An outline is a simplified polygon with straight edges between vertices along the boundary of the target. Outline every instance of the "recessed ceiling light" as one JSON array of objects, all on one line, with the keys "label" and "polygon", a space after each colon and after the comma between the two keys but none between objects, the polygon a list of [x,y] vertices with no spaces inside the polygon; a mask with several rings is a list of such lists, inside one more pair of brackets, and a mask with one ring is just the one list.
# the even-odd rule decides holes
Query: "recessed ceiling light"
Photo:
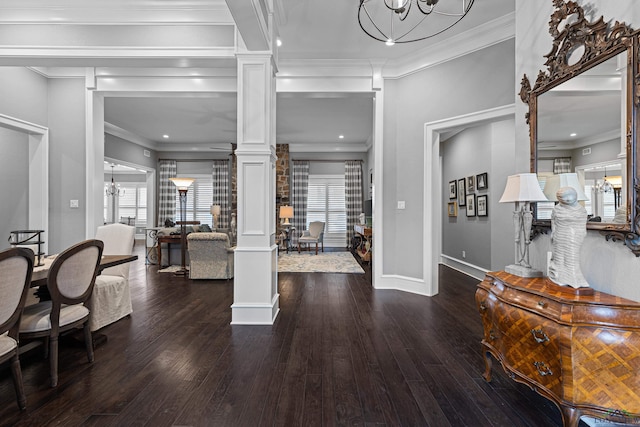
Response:
[{"label": "recessed ceiling light", "polygon": [[167,139],[169,138],[169,135],[165,134],[161,136],[164,138]]},{"label": "recessed ceiling light", "polygon": [[278,47],[282,46],[282,40],[279,38],[277,38],[276,41],[276,43]]},{"label": "recessed ceiling light", "polygon": [[339,139],[344,139],[344,135],[339,135]]},{"label": "recessed ceiling light", "polygon": [[570,136],[573,137],[577,136],[577,133],[571,133]]}]

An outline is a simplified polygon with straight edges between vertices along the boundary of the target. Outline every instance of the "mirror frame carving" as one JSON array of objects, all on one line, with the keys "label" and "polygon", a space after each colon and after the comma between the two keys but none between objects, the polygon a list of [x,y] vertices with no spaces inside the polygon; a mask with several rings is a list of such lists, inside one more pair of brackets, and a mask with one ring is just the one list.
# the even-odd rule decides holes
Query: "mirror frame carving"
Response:
[{"label": "mirror frame carving", "polygon": [[[540,95],[622,52],[627,52],[627,82],[625,95],[626,109],[626,166],[627,177],[625,198],[627,209],[627,222],[619,224],[611,223],[587,223],[587,228],[600,231],[607,240],[622,241],[636,256],[640,256],[640,188],[638,170],[640,155],[637,148],[638,122],[638,113],[640,102],[640,62],[639,31],[634,30],[623,22],[617,22],[609,27],[602,16],[593,23],[587,20],[583,9],[575,1],[553,0],[555,11],[551,16],[549,31],[553,38],[553,46],[550,52],[545,56],[547,71],[539,71],[533,88],[526,74],[522,77],[520,95],[521,100],[528,105],[529,110],[525,116],[529,128],[530,140],[530,171],[537,174],[537,100]],[[546,233],[550,226],[550,221],[536,220],[534,222],[534,234]],[[584,52],[578,61],[569,64],[570,55],[582,46]],[[564,21],[565,27],[559,27]]]}]

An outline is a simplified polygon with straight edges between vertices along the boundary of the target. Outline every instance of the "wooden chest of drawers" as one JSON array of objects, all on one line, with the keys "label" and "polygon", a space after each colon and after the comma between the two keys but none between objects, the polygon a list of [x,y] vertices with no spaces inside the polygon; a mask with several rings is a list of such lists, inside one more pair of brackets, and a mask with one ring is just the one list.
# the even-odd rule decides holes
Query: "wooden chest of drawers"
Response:
[{"label": "wooden chest of drawers", "polygon": [[490,382],[492,364],[490,355],[497,359],[511,378],[528,385],[542,395],[556,403],[561,410],[564,424],[568,426],[577,426],[582,415],[622,422],[640,422],[640,303],[599,292],[588,295],[577,296],[571,288],[559,286],[544,278],[522,278],[502,272],[489,272],[477,288],[476,300],[484,328],[482,344],[486,367],[484,378]]}]

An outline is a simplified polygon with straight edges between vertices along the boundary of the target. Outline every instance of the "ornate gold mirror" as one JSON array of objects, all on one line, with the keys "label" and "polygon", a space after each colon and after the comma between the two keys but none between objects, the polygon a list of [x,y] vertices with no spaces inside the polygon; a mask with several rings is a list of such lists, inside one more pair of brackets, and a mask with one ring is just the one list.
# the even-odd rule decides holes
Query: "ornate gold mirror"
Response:
[{"label": "ornate gold mirror", "polygon": [[[640,98],[640,62],[639,33],[623,23],[607,24],[602,17],[593,22],[587,20],[581,7],[574,1],[552,0],[556,9],[549,22],[553,43],[551,52],[545,55],[547,70],[539,72],[533,88],[526,74],[522,80],[520,98],[530,107],[526,118],[530,128],[531,158],[530,171],[537,173],[543,187],[556,179],[560,173],[575,173],[584,192],[584,203],[590,218],[586,228],[600,231],[608,239],[623,241],[636,255],[640,257],[640,190],[637,167],[640,156],[637,151],[638,109]],[[550,218],[553,202],[537,204],[534,225],[539,228],[550,227]]]}]

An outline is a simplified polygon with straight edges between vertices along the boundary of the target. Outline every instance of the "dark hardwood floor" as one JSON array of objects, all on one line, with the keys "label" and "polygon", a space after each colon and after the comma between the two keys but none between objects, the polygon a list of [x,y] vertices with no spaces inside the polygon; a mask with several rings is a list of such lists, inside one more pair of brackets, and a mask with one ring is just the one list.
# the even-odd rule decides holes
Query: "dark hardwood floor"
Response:
[{"label": "dark hardwood floor", "polygon": [[336,425],[425,426],[561,426],[560,412],[554,405],[522,385],[513,383],[498,366],[490,384],[481,377],[485,365],[480,354],[481,323],[474,301],[476,281],[453,270],[441,267],[440,295],[430,298],[397,291],[371,289],[366,275],[282,273],[279,278],[281,312],[274,326],[231,326],[232,281],[193,281],[157,271],[157,266],[145,266],[143,248],[136,247],[140,259],[132,265],[130,277],[134,314],[101,330],[109,340],[95,350],[95,362],[89,365],[83,348],[68,342],[60,345],[59,386],[55,389],[49,388],[48,367],[39,348],[24,355],[21,360],[27,397],[27,411],[18,411],[9,369],[3,366],[0,375],[0,424],[22,426],[58,425],[115,426],[136,425],[165,426],[331,426]]}]

